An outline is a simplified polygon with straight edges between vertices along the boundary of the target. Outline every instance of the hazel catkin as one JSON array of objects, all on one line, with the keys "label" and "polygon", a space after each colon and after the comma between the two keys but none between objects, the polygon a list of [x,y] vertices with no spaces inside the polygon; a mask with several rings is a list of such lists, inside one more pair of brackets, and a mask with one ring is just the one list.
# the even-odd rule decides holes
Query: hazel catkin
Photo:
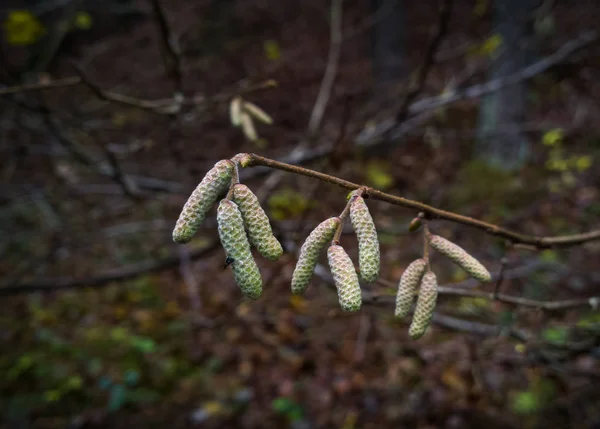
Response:
[{"label": "hazel catkin", "polygon": [[256,299],[262,294],[262,281],[259,270],[252,256],[250,245],[247,238],[241,213],[236,204],[230,200],[225,199],[220,202],[217,213],[218,230],[221,242],[228,257],[233,259],[232,266],[236,282],[244,294],[252,299]]},{"label": "hazel catkin", "polygon": [[438,235],[431,235],[429,238],[429,242],[432,248],[446,256],[468,273],[472,277],[477,280],[483,282],[491,282],[491,276],[488,270],[476,259],[465,250],[456,244]]},{"label": "hazel catkin", "polygon": [[360,276],[362,280],[368,283],[374,282],[379,275],[380,265],[380,251],[377,233],[374,222],[371,216],[368,208],[361,195],[351,197],[355,199],[350,203],[350,219],[358,240],[359,258],[359,266]]},{"label": "hazel catkin", "polygon": [[348,312],[354,312],[360,309],[362,301],[361,291],[357,274],[351,259],[345,251],[340,245],[331,245],[328,250],[328,261],[338,293],[339,302],[342,309]]},{"label": "hazel catkin", "polygon": [[309,283],[318,260],[319,254],[332,239],[336,230],[340,223],[340,219],[336,217],[332,217],[320,223],[308,236],[301,248],[297,264],[293,273],[291,287],[292,293],[297,294],[303,293]]},{"label": "hazel catkin", "polygon": [[200,183],[192,193],[185,204],[180,214],[173,232],[173,241],[180,243],[185,243],[189,242],[203,221],[207,213],[214,204],[219,196],[226,191],[230,184],[235,166],[230,160],[221,160],[206,174]]},{"label": "hazel catkin", "polygon": [[409,314],[416,293],[424,273],[427,266],[426,259],[420,258],[410,263],[403,273],[400,280],[396,298],[395,316],[399,318],[405,317]]},{"label": "hazel catkin", "polygon": [[413,339],[417,339],[423,336],[427,329],[432,318],[437,299],[438,291],[437,279],[434,273],[430,271],[423,275],[419,292],[416,306],[411,324],[409,330],[409,334]]},{"label": "hazel catkin", "polygon": [[237,204],[242,216],[244,223],[250,242],[258,251],[261,255],[270,260],[276,261],[283,253],[282,246],[273,234],[268,217],[262,208],[258,199],[254,193],[245,185],[241,184],[235,184],[233,192],[233,200]]}]

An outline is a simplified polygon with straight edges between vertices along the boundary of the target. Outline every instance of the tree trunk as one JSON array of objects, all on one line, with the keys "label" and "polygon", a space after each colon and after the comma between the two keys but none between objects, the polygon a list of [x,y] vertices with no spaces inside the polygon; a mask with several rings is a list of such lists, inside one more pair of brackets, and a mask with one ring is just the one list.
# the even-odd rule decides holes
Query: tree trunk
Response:
[{"label": "tree trunk", "polygon": [[[522,83],[509,86],[484,97],[480,110],[476,148],[476,157],[485,161],[489,164],[505,170],[512,170],[520,167],[529,159],[530,145],[521,127],[526,117],[527,83]],[[528,65],[532,60],[530,15],[535,5],[533,0],[495,0],[494,33],[501,35],[502,43],[499,49],[500,56],[491,67],[489,79],[502,78],[517,72]]]}]

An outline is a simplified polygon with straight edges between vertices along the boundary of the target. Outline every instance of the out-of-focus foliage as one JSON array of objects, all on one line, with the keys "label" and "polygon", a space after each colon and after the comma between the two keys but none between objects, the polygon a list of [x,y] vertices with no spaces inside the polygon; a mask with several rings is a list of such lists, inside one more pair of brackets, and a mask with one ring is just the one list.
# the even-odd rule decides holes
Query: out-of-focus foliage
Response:
[{"label": "out-of-focus foliage", "polygon": [[43,24],[39,21],[37,17],[27,10],[14,10],[8,12],[7,17],[3,25],[5,34],[5,38],[9,44],[13,45],[22,46],[30,45],[35,43],[44,35],[45,31]]}]

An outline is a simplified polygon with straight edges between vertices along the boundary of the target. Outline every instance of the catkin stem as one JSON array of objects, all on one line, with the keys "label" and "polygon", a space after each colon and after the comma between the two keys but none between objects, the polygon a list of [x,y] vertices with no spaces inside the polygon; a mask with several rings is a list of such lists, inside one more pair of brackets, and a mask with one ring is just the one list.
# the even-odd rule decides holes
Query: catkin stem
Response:
[{"label": "catkin stem", "polygon": [[225,198],[230,201],[233,197],[234,186],[239,183],[240,183],[239,178],[239,161],[236,156],[230,160],[234,164],[234,168],[232,174],[232,176],[229,187],[228,192]]},{"label": "catkin stem", "polygon": [[430,233],[428,221],[427,219],[423,219],[423,258],[426,262],[427,266],[427,270],[430,271],[431,269],[430,264],[430,260],[429,256],[430,252],[429,239]]},{"label": "catkin stem", "polygon": [[346,205],[343,210],[338,217],[341,221],[337,228],[332,240],[332,244],[338,244],[342,233],[344,224],[349,215],[350,209],[351,204],[357,196],[362,196],[366,188],[361,187],[352,194],[348,200]]},{"label": "catkin stem", "polygon": [[339,216],[340,222],[336,229],[335,233],[332,240],[332,244],[339,244],[339,242],[341,235],[343,231],[343,227],[345,222],[348,217],[352,198],[350,198],[344,209],[340,214]]}]

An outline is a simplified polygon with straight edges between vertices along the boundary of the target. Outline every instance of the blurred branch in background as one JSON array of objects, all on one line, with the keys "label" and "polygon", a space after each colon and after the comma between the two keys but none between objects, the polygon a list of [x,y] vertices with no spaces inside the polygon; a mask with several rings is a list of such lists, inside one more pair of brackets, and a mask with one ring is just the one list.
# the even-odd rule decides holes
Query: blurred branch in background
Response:
[{"label": "blurred branch in background", "polygon": [[160,0],[151,0],[152,7],[155,14],[161,37],[161,46],[166,70],[168,74],[174,82],[174,87],[176,92],[182,94],[184,93],[183,83],[182,62],[181,50],[179,44],[178,38],[172,32],[165,12]]},{"label": "blurred branch in background", "polygon": [[[110,283],[116,282],[120,282],[153,272],[158,272],[181,265],[182,259],[180,252],[179,252],[158,261],[149,261],[120,268],[108,271],[97,277],[81,278],[64,278],[50,279],[24,283],[19,284],[15,286],[13,281],[3,285],[9,287],[0,287],[0,296],[5,296],[17,294],[48,291],[47,292],[63,289],[68,289],[94,287],[104,286]],[[215,241],[202,248],[189,251],[189,259],[190,261],[208,256],[212,252],[220,247],[219,241]]]},{"label": "blurred branch in background", "polygon": [[[598,41],[598,31],[589,31],[580,34],[577,38],[566,43],[552,54],[536,62],[509,76],[474,85],[461,89],[446,89],[441,96],[428,97],[412,103],[408,108],[407,121],[417,119],[423,114],[434,109],[464,100],[475,98],[497,91],[507,86],[513,85],[532,78],[563,62],[582,49]],[[367,145],[374,140],[384,137],[394,139],[400,137],[405,131],[405,124],[390,119],[363,131],[357,136],[356,141],[359,145]]]}]

